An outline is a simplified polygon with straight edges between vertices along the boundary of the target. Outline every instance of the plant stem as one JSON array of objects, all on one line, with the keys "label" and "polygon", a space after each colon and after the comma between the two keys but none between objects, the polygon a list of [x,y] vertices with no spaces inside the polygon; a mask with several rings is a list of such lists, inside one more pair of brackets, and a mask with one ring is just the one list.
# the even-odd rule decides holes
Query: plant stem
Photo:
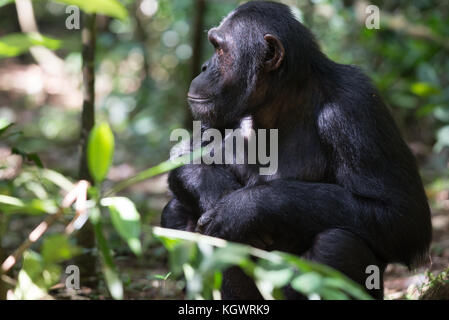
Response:
[{"label": "plant stem", "polygon": [[33,230],[25,241],[3,262],[1,266],[1,273],[6,274],[15,264],[20,258],[26,250],[42,236],[48,229],[52,225],[62,216],[63,210],[61,207],[58,212],[55,214],[50,215],[43,221]]},{"label": "plant stem", "polygon": [[138,173],[135,175],[118,183],[105,193],[104,197],[108,197],[114,195],[119,192],[135,184],[143,181],[153,177],[160,174],[170,171],[177,168],[198,158],[207,150],[203,148],[195,150],[191,153],[186,154],[174,160],[168,160],[161,163],[155,166]]},{"label": "plant stem", "polygon": [[[95,62],[96,40],[96,14],[84,14],[84,25],[82,31],[82,40],[83,48],[82,52],[83,62],[83,79],[84,95],[81,122],[81,129],[80,146],[81,152],[79,174],[79,178],[86,180],[93,184],[93,180],[89,172],[87,161],[87,146],[89,134],[95,123]],[[77,242],[83,248],[88,249],[86,253],[78,256],[74,261],[79,266],[83,282],[94,287],[97,284],[96,257],[93,252],[95,247],[95,234],[94,229],[89,220],[77,234]]]}]

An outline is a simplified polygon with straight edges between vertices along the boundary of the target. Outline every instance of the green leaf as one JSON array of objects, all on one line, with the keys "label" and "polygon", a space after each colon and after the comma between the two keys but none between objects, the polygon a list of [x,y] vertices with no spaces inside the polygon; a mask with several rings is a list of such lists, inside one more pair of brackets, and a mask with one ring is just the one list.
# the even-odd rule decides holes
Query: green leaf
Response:
[{"label": "green leaf", "polygon": [[70,259],[76,255],[80,253],[80,248],[71,244],[66,236],[62,234],[55,234],[47,237],[43,242],[41,252],[43,259],[45,263],[56,263],[64,261]]},{"label": "green leaf", "polygon": [[319,292],[320,289],[323,283],[322,278],[320,274],[313,272],[309,272],[311,273],[307,273],[300,275],[294,279],[291,283],[291,285],[294,289],[307,295]]},{"label": "green leaf", "polygon": [[46,199],[32,199],[31,201],[25,202],[17,198],[9,196],[0,195],[0,209],[5,213],[9,214],[20,213],[25,214],[38,215],[47,213],[52,214],[58,212],[58,208],[54,200]]},{"label": "green leaf", "polygon": [[61,45],[61,41],[56,39],[44,36],[38,33],[13,33],[0,38],[0,58],[5,57],[11,57],[19,55],[27,51],[34,46],[43,46],[53,50],[59,49]]},{"label": "green leaf", "polygon": [[203,155],[205,148],[198,148],[192,152],[181,156],[180,157],[162,162],[155,166],[145,170],[130,178],[124,180],[120,182],[105,194],[110,195],[116,193],[134,184],[147,179],[151,178],[155,176],[169,171],[189,163],[193,163],[193,159],[197,159]]},{"label": "green leaf", "polygon": [[0,136],[7,130],[12,126],[15,124],[11,122],[5,118],[0,118]]},{"label": "green leaf", "polygon": [[56,2],[65,3],[63,4],[73,5],[77,6],[87,13],[97,13],[121,19],[127,18],[128,14],[126,9],[119,1],[115,0],[87,0],[89,1],[83,0],[53,0]]},{"label": "green leaf", "polygon": [[[350,294],[352,297],[363,300],[368,300],[372,299],[364,289],[360,286],[354,283],[350,283],[342,278],[332,278],[324,278],[323,283],[324,287],[320,292],[325,299],[330,299],[334,300],[334,298],[329,298],[324,295],[329,294],[329,290],[333,290],[335,292],[342,293],[346,296],[346,293]],[[326,293],[323,290],[327,290]]]},{"label": "green leaf", "polygon": [[3,205],[21,208],[25,207],[25,203],[21,200],[17,198],[9,196],[4,195],[0,195],[0,207]]},{"label": "green leaf", "polygon": [[239,265],[245,262],[245,260],[249,258],[249,252],[248,247],[236,245],[230,242],[226,247],[221,248],[217,248],[210,257],[205,257],[201,267],[205,269],[209,269],[222,270],[229,266],[234,265]]},{"label": "green leaf", "polygon": [[53,170],[47,169],[43,169],[41,172],[42,178],[43,178],[49,181],[65,191],[68,192],[73,189],[74,185],[73,184],[70,180],[60,173]]},{"label": "green leaf", "polygon": [[262,279],[269,282],[275,287],[281,287],[288,284],[290,280],[294,273],[292,269],[284,266],[283,268],[279,268],[278,270],[268,270],[259,266],[256,266],[254,272],[256,278],[258,279]]},{"label": "green leaf", "polygon": [[320,292],[320,296],[324,299],[329,300],[349,300],[350,298],[343,292],[339,290],[332,289],[326,288],[322,288]]},{"label": "green leaf", "polygon": [[139,239],[141,228],[141,223],[140,216],[133,202],[129,199],[125,197],[112,197],[102,199],[101,204],[108,207],[110,212],[112,223],[119,234],[128,244],[130,248],[136,255],[140,256],[142,253],[141,243]]},{"label": "green leaf", "polygon": [[214,274],[214,281],[213,288],[217,290],[219,290],[221,288],[223,280],[223,276],[222,272],[218,271],[217,270]]},{"label": "green leaf", "polygon": [[38,167],[43,169],[43,165],[37,153],[28,153],[21,150],[15,147],[13,147],[11,151],[13,153],[11,154],[16,154],[21,156],[24,160],[32,162]]},{"label": "green leaf", "polygon": [[169,259],[172,273],[176,276],[181,273],[185,265],[188,265],[198,257],[198,253],[197,246],[192,242],[184,242],[179,245],[174,247],[170,252]]},{"label": "green leaf", "polygon": [[[113,259],[111,250],[103,233],[102,221],[100,211],[96,206],[91,212],[91,220],[94,226],[95,233],[101,258],[102,264],[102,268],[108,289],[110,293],[113,298],[118,300],[123,299],[123,285],[120,278],[117,273],[115,264]],[[96,217],[92,218],[92,215]]]},{"label": "green leaf", "polygon": [[433,87],[430,83],[424,82],[416,82],[411,85],[411,92],[419,96],[424,97],[425,97],[438,93],[440,90],[434,86]]},{"label": "green leaf", "polygon": [[438,130],[436,135],[437,137],[437,142],[434,147],[435,152],[439,152],[445,147],[449,146],[449,125],[443,127]]},{"label": "green leaf", "polygon": [[435,107],[433,111],[433,116],[434,114],[435,118],[443,122],[449,122],[449,107],[447,106],[439,105]]},{"label": "green leaf", "polygon": [[47,289],[58,282],[61,273],[61,269],[58,265],[52,264],[46,264],[43,259],[38,253],[29,250],[24,252],[23,257],[23,265],[18,276],[18,282],[14,291],[14,295],[16,299],[31,300],[41,299],[47,296]]},{"label": "green leaf", "polygon": [[111,268],[107,265],[105,265],[103,271],[107,285],[109,291],[111,295],[114,299],[119,300],[123,299],[123,285],[120,278],[118,274],[114,268]]},{"label": "green leaf", "polygon": [[2,7],[6,5],[14,2],[16,0],[0,0],[0,7]]},{"label": "green leaf", "polygon": [[88,146],[87,149],[88,165],[90,173],[96,182],[99,183],[103,181],[106,177],[112,162],[113,155],[114,149],[114,137],[112,131],[107,123],[102,123],[95,126],[92,130],[89,136]]},{"label": "green leaf", "polygon": [[152,279],[164,280],[164,281],[168,279],[170,277],[171,273],[172,272],[169,272],[165,275],[166,276],[157,274],[148,278],[151,280]]},{"label": "green leaf", "polygon": [[58,206],[55,200],[49,199],[32,199],[27,205],[27,209],[26,213],[35,214],[47,213],[48,214],[54,214],[58,212],[59,210]]}]

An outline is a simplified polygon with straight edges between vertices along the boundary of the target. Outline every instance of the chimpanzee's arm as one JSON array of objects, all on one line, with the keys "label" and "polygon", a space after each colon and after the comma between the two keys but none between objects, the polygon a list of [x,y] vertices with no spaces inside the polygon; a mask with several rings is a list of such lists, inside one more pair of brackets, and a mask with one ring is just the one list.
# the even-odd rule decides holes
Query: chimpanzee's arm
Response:
[{"label": "chimpanzee's arm", "polygon": [[194,231],[199,217],[205,212],[213,207],[221,197],[229,193],[242,187],[236,180],[232,174],[222,167],[189,164],[174,170],[169,174],[168,180],[170,189],[174,196],[163,210],[161,220],[161,226],[169,228],[188,231]]},{"label": "chimpanzee's arm", "polygon": [[229,240],[250,244],[253,238],[267,235],[273,239],[273,244],[265,249],[273,249],[299,253],[305,252],[311,245],[316,235],[325,230],[335,228],[349,231],[363,239],[381,257],[388,259],[399,259],[398,250],[406,251],[415,240],[414,238],[407,239],[408,232],[416,232],[416,226],[413,215],[409,215],[379,201],[359,198],[340,186],[332,184],[312,183],[301,182],[293,180],[274,180],[263,185],[240,189],[222,198],[216,206],[204,214],[198,222],[198,230],[205,234]]},{"label": "chimpanzee's arm", "polygon": [[198,218],[201,214],[213,207],[220,198],[229,193],[242,187],[237,181],[234,175],[228,170],[221,166],[197,164],[188,164],[174,170],[170,173],[168,180],[170,189],[178,200]]},{"label": "chimpanzee's arm", "polygon": [[274,180],[265,184],[252,187],[242,188],[222,198],[214,208],[203,214],[198,223],[199,231],[205,234],[226,239],[227,240],[247,243],[257,235],[269,235],[274,241],[272,249],[280,249],[297,252],[304,251],[309,248],[315,235],[328,228],[340,227],[344,229],[354,230],[355,234],[363,234],[366,230],[360,214],[361,209],[351,193],[336,185],[330,184],[308,183],[291,180]]}]

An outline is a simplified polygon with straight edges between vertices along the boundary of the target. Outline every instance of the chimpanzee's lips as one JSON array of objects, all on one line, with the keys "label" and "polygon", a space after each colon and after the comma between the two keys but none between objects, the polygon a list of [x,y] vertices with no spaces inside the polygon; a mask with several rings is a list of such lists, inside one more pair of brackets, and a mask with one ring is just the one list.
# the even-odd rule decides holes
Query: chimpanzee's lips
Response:
[{"label": "chimpanzee's lips", "polygon": [[212,98],[201,97],[199,96],[191,95],[189,94],[187,98],[188,98],[188,101],[198,103],[203,103],[208,102],[212,100]]}]

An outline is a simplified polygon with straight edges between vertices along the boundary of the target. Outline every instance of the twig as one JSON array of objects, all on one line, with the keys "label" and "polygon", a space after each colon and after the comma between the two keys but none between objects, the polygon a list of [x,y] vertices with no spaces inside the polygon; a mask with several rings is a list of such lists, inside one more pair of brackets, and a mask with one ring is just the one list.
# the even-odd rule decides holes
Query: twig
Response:
[{"label": "twig", "polygon": [[[82,52],[83,64],[83,82],[84,94],[81,121],[81,128],[80,147],[81,151],[79,173],[79,179],[84,179],[93,183],[93,180],[88,169],[87,158],[87,147],[89,134],[95,123],[95,63],[96,41],[96,14],[84,14],[84,24],[82,32],[82,40],[83,48]],[[86,252],[76,257],[74,262],[79,266],[83,282],[90,283],[90,279],[94,279],[96,275],[96,258],[91,250],[96,246],[94,228],[88,220],[86,226],[78,232],[76,237],[78,245],[87,250]],[[92,281],[90,285],[96,285]]]},{"label": "twig", "polygon": [[67,235],[73,232],[76,229],[72,227],[80,217],[87,214],[86,203],[87,189],[90,184],[86,181],[82,180],[66,195],[57,213],[50,215],[43,221],[31,232],[26,240],[9,256],[6,259],[1,266],[0,273],[3,274],[7,273],[17,262],[24,252],[44,234],[48,229],[52,225],[62,216],[65,208],[69,208],[75,201],[76,213],[74,219],[69,224],[66,229],[66,233]]},{"label": "twig", "polygon": [[[30,53],[37,62],[41,68],[50,74],[58,74],[64,73],[64,61],[55,54],[50,50],[42,46],[34,46],[30,49]],[[16,0],[15,3],[20,27],[23,32],[34,32],[39,33],[38,27],[36,21],[31,0]]]},{"label": "twig", "polygon": [[15,250],[13,254],[8,257],[3,263],[1,267],[2,273],[6,273],[15,265],[18,260],[29,247],[39,239],[58,218],[60,218],[63,212],[61,207],[56,214],[49,215],[46,219],[39,224],[30,234],[26,240],[20,245],[20,247]]},{"label": "twig", "polygon": [[205,147],[200,149],[197,149],[190,153],[182,155],[178,158],[172,160],[168,160],[161,163],[154,167],[142,171],[131,177],[126,179],[119,182],[115,185],[109,190],[105,193],[104,197],[109,197],[133,185],[158,175],[172,170],[177,168],[185,164],[190,163],[194,160],[202,156],[206,151]]}]

